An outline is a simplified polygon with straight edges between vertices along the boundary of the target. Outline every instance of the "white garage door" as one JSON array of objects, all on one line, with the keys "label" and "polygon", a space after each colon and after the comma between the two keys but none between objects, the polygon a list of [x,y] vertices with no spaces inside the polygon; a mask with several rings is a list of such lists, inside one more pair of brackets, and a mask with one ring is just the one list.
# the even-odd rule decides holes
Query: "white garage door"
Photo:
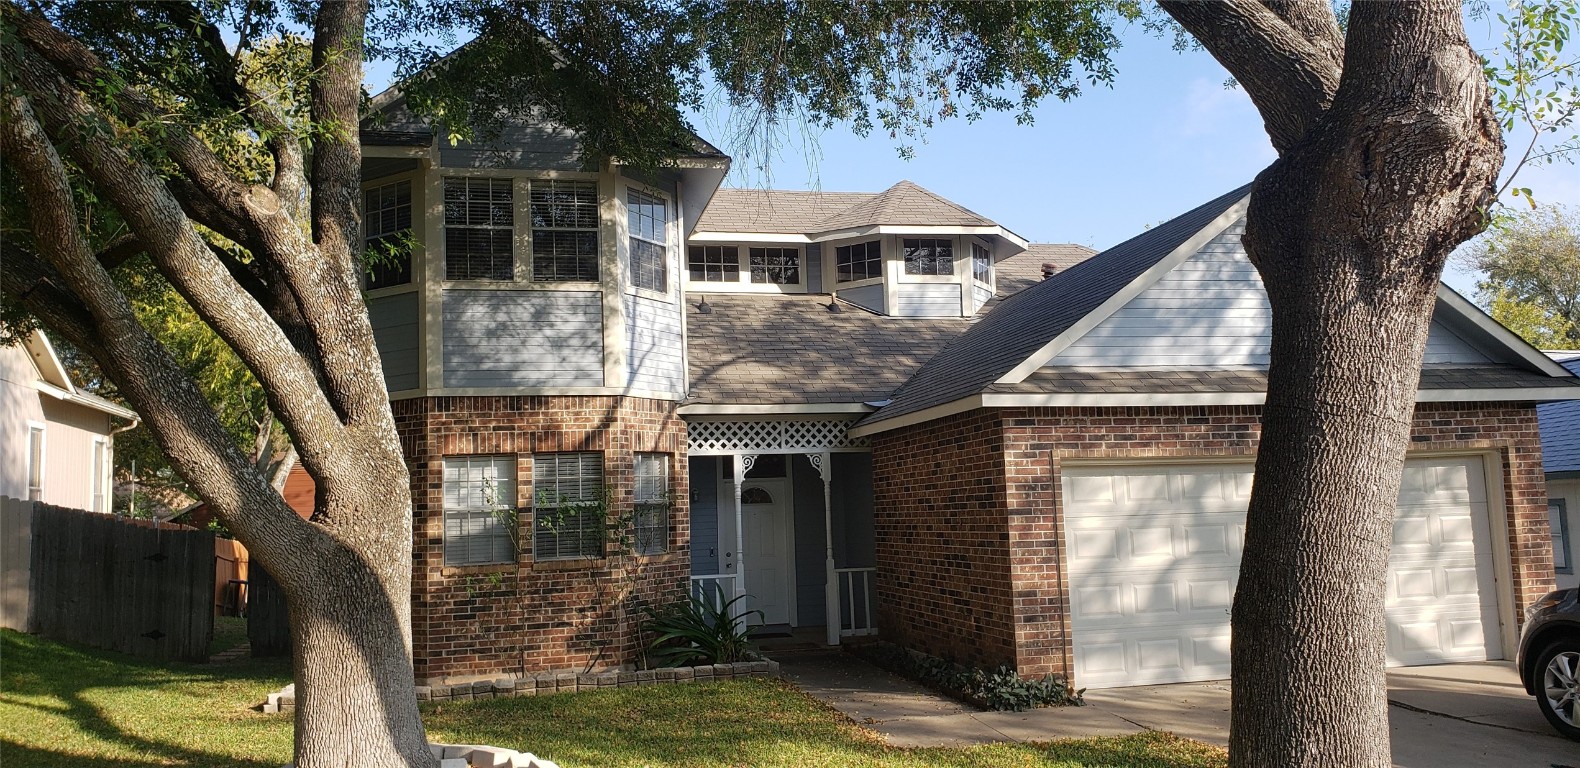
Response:
[{"label": "white garage door", "polygon": [[[1093,688],[1218,679],[1229,676],[1230,629],[1229,611],[1237,575],[1252,477],[1251,465],[1220,464],[1085,468],[1067,468],[1062,475],[1070,574],[1076,684]],[[1388,583],[1389,663],[1408,665],[1501,658],[1485,485],[1479,457],[1407,461],[1396,523]]]}]

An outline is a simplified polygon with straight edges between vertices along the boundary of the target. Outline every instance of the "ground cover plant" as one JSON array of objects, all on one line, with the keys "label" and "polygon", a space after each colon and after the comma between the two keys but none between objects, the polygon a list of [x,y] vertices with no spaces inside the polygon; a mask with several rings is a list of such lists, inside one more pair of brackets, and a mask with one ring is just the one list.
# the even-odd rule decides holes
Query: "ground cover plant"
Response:
[{"label": "ground cover plant", "polygon": [[[1220,768],[1227,764],[1224,750],[1164,734],[1058,742],[1050,745],[1004,744],[965,748],[898,749],[785,683],[774,680],[748,680],[438,704],[424,709],[431,739],[456,743],[485,743],[532,751],[566,766],[830,766],[920,768]],[[276,768],[291,759],[291,717],[259,714],[249,708],[288,680],[285,659],[201,665],[155,665],[112,653],[73,648],[5,630],[0,641],[0,764],[39,767],[241,766],[245,768]]]}]

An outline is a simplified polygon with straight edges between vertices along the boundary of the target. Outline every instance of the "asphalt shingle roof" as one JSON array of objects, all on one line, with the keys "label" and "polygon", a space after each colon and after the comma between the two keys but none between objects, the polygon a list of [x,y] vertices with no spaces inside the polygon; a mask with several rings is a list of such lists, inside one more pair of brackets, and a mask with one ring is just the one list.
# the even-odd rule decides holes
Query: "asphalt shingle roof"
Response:
[{"label": "asphalt shingle roof", "polygon": [[1056,274],[1097,254],[1095,250],[1082,245],[1051,243],[1031,243],[1026,251],[994,263],[997,296],[1008,296],[1030,287],[1043,280],[1042,266],[1046,263],[1054,265]]},{"label": "asphalt shingle roof", "polygon": [[705,299],[714,311],[708,315],[698,312],[699,296],[687,296],[688,349],[692,388],[687,403],[735,403],[756,404],[872,402],[884,400],[951,338],[961,333],[971,321],[965,318],[906,319],[877,315],[842,301],[840,314],[825,309],[830,297],[817,295],[709,295]]},{"label": "asphalt shingle roof", "polygon": [[[1580,401],[1568,401],[1537,405],[1545,473],[1569,472],[1580,472]],[[1555,355],[1554,358],[1570,372],[1580,376],[1580,353],[1571,356]]]},{"label": "asphalt shingle roof", "polygon": [[988,386],[1114,295],[1243,198],[1250,191],[1247,184],[1075,265],[1008,298],[952,341],[893,394],[893,403],[864,419],[862,423],[881,421],[980,393]]},{"label": "asphalt shingle roof", "polygon": [[852,193],[750,189],[718,189],[697,226],[697,231],[728,233],[814,234],[867,226],[950,226],[985,227],[998,226],[993,221],[909,181],[902,181],[880,193]]}]

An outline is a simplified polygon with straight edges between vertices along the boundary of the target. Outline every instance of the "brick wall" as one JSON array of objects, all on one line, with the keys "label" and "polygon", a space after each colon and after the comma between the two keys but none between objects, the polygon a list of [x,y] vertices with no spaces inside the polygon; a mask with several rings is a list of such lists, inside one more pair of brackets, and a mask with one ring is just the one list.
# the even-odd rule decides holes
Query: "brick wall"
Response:
[{"label": "brick wall", "polygon": [[[431,682],[553,670],[616,667],[634,661],[640,645],[638,605],[667,603],[683,598],[689,583],[689,518],[684,425],[671,402],[623,397],[424,397],[394,402],[395,419],[411,474],[414,509],[413,621],[414,660],[417,680]],[[534,562],[531,542],[532,454],[564,451],[602,452],[605,482],[613,501],[612,515],[628,514],[632,508],[635,453],[652,452],[670,454],[670,540],[667,554],[639,557],[610,547],[607,558]],[[518,505],[522,510],[516,563],[452,567],[443,563],[443,458],[474,455],[515,455]]]},{"label": "brick wall", "polygon": [[[1013,627],[1012,655],[1021,674],[1065,673],[1073,667],[1062,532],[1059,466],[1067,459],[1134,459],[1254,455],[1260,430],[1258,406],[1133,408],[1044,408],[980,410],[874,436],[879,574],[882,632],[921,650],[980,647],[996,655],[1005,653],[1005,627]],[[1551,588],[1553,574],[1535,408],[1529,404],[1421,404],[1415,418],[1411,451],[1492,453],[1501,466],[1514,599],[1520,608]],[[943,585],[883,574],[891,563],[908,559],[906,527],[957,516],[974,521],[978,531],[1004,531],[997,547],[930,541],[924,552],[947,552],[950,568],[936,580],[977,595],[1012,595],[1010,600],[977,601],[970,604],[1006,613],[994,619],[965,622],[933,605]],[[996,479],[990,462],[951,455],[949,449],[968,444],[1003,455]],[[962,476],[945,475],[943,458],[973,468]],[[912,483],[930,478],[932,489]],[[960,485],[982,490],[966,495]],[[992,499],[990,509],[975,500]]]},{"label": "brick wall", "polygon": [[879,625],[885,639],[938,656],[984,666],[1015,660],[1015,635],[1011,609],[1009,532],[1005,514],[1003,431],[995,412],[978,411],[897,432],[881,434],[874,452],[875,529]]}]

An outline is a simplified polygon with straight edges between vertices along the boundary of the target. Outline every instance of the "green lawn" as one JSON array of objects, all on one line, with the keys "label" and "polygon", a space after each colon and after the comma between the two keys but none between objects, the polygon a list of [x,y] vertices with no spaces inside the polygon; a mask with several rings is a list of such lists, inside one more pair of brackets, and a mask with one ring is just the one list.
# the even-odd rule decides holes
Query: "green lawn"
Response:
[{"label": "green lawn", "polygon": [[223,652],[248,642],[247,627],[247,620],[243,617],[217,616],[214,620],[214,631],[209,650],[210,656]]},{"label": "green lawn", "polygon": [[[712,684],[672,686],[436,705],[425,709],[431,740],[488,744],[531,750],[568,768],[603,766],[838,766],[1086,768],[1219,768],[1227,764],[1222,750],[1161,734],[1036,745],[997,745],[960,749],[898,750],[787,684],[761,679]],[[265,716],[247,709],[287,681],[284,663],[243,661],[220,665],[154,665],[114,654],[78,649],[11,632],[0,632],[0,764],[11,766],[234,766],[274,768],[290,760],[290,716]]]}]

